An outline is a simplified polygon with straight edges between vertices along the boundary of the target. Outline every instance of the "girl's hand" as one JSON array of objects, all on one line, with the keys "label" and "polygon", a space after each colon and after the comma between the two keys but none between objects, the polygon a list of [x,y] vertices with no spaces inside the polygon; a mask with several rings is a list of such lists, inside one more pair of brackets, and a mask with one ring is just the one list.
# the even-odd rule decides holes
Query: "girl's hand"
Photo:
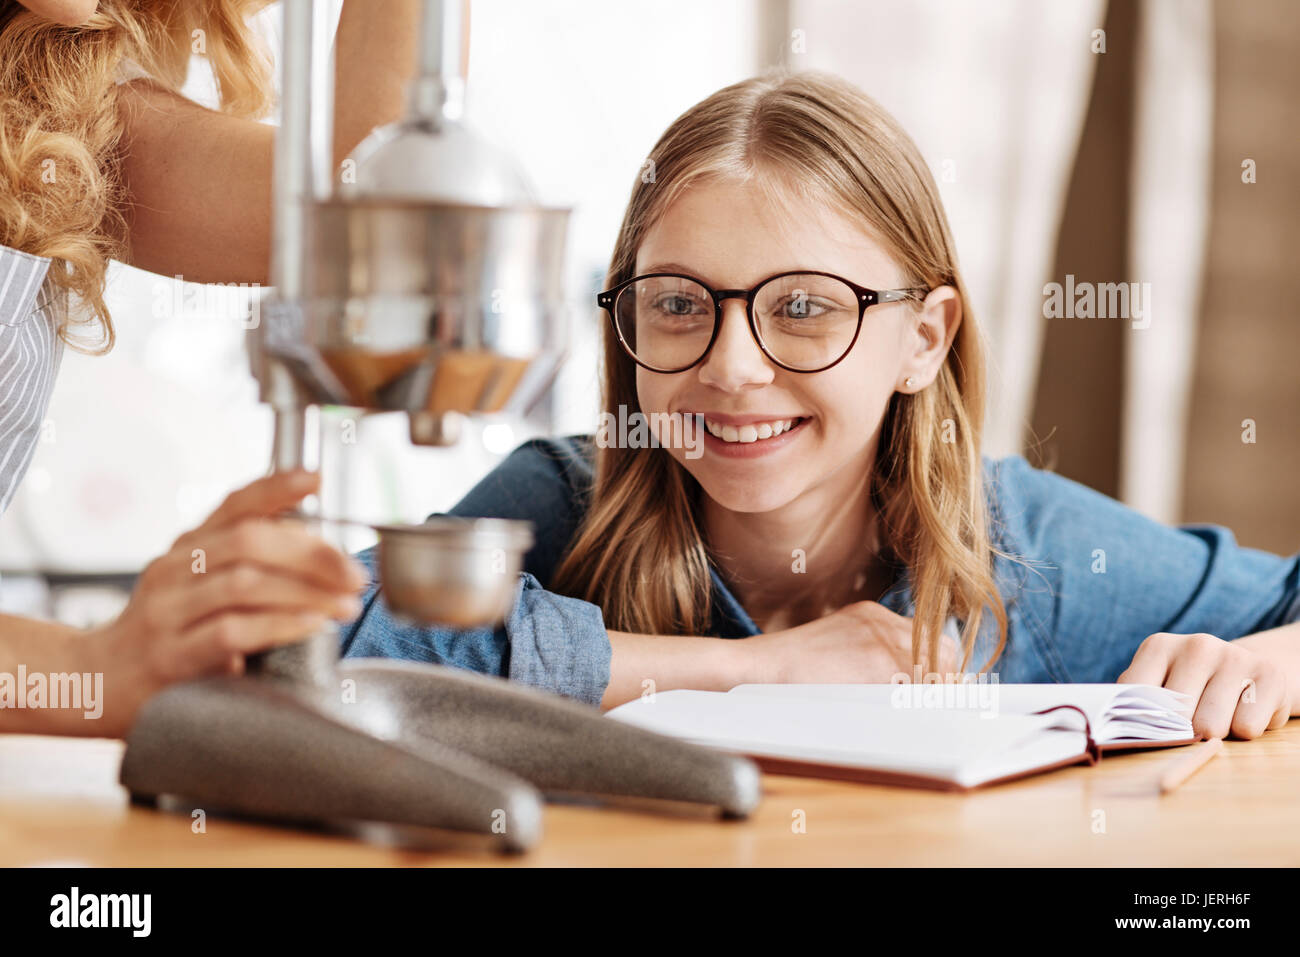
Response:
[{"label": "girl's hand", "polygon": [[298,471],[272,474],[231,493],[201,526],[179,537],[168,552],[145,567],[127,607],[115,621],[85,636],[102,654],[106,700],[101,731],[107,735],[125,735],[143,701],[169,683],[211,674],[237,674],[243,670],[244,655],[301,640],[321,627],[330,617],[348,620],[360,613],[358,594],[368,583],[364,568],[311,532],[299,521],[272,518],[319,488],[319,474]]},{"label": "girl's hand", "polygon": [[[912,641],[912,619],[897,614],[876,601],[863,601],[850,604],[820,619],[792,628],[756,636],[735,643],[735,653],[744,657],[740,673],[752,675],[748,680],[764,683],[889,683],[899,672],[913,678]],[[945,674],[957,672],[961,657],[957,642],[946,633],[942,637],[939,670]]]},{"label": "girl's hand", "polygon": [[1161,686],[1189,694],[1197,701],[1192,722],[1195,732],[1203,738],[1224,738],[1231,732],[1236,738],[1253,739],[1268,730],[1285,725],[1290,715],[1290,697],[1284,672],[1269,659],[1240,645],[1206,634],[1182,635],[1159,633],[1150,636],[1141,644],[1128,669],[1119,676],[1118,682]]}]

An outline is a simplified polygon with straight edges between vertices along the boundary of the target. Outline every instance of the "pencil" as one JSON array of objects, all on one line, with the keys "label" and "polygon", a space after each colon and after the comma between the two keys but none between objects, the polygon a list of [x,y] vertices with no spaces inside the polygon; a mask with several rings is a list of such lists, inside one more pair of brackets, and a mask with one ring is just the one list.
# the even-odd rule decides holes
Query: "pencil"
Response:
[{"label": "pencil", "polygon": [[1185,782],[1220,752],[1224,741],[1216,737],[1199,745],[1169,763],[1161,773],[1159,781],[1159,789],[1162,794],[1172,791]]}]

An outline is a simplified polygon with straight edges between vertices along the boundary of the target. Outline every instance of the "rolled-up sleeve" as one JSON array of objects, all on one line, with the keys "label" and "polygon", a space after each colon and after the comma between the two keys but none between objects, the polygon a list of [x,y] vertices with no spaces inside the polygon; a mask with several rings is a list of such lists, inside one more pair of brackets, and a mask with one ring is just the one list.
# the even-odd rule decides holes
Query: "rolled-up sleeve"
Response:
[{"label": "rolled-up sleeve", "polygon": [[546,591],[532,574],[521,573],[515,607],[504,626],[508,643],[508,678],[598,706],[610,681],[611,647],[600,607],[592,603]]},{"label": "rolled-up sleeve", "polygon": [[372,584],[364,597],[362,613],[356,621],[341,627],[341,655],[348,658],[385,657],[450,666],[504,677],[599,707],[610,677],[611,648],[600,608],[596,604],[546,591],[533,574],[520,573],[514,604],[505,622],[499,627],[463,628],[422,626],[394,616],[387,607],[376,583],[374,547],[355,556],[370,570]]},{"label": "rolled-up sleeve", "polygon": [[355,556],[366,568],[371,578],[360,617],[340,630],[341,652],[344,657],[385,657],[445,665],[503,677],[598,706],[610,679],[611,648],[600,608],[591,602],[548,591],[546,587],[581,518],[581,506],[592,481],[590,436],[533,439],[518,447],[449,511],[452,516],[494,518],[529,522],[536,540],[524,559],[511,612],[501,626],[475,628],[425,627],[392,615],[378,587],[377,548],[368,548]]}]

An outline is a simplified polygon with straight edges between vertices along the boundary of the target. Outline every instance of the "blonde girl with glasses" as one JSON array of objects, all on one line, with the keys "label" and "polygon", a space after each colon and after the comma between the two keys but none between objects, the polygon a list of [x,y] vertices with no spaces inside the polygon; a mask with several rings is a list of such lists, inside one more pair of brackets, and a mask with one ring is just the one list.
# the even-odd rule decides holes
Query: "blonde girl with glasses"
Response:
[{"label": "blonde girl with glasses", "polygon": [[498,629],[422,629],[392,618],[372,586],[362,618],[344,630],[344,652],[440,662],[509,677],[606,708],[650,691],[685,687],[723,691],[743,682],[877,682],[988,671],[1004,682],[1143,682],[1187,692],[1197,700],[1193,725],[1201,735],[1255,737],[1300,712],[1300,560],[1244,548],[1221,526],[1167,527],[1065,478],[1033,468],[1019,455],[993,460],[980,451],[986,384],[984,347],[933,176],[908,134],[870,97],[836,76],[807,72],[761,76],[720,90],[678,117],[649,152],[655,176],[637,176],[597,304],[603,313],[603,418],[680,422],[702,430],[702,448],[669,434],[653,444],[608,440],[608,432],[532,441],[519,448],[451,511],[455,514],[530,520],[538,530],[513,613]]}]

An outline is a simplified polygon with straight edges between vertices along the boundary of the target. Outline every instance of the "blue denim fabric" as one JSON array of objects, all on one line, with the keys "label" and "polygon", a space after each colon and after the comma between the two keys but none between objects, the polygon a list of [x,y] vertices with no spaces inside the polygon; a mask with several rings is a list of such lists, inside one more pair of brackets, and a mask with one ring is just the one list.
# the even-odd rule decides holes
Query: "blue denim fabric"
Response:
[{"label": "blue denim fabric", "polygon": [[[1008,611],[1008,641],[993,668],[1002,682],[1110,682],[1118,678],[1145,637],[1158,632],[1207,633],[1230,640],[1300,619],[1300,553],[1286,558],[1238,545],[1230,529],[1215,525],[1165,526],[1072,480],[1031,467],[1020,455],[997,459],[983,458],[994,548],[1016,558],[994,557],[995,579]],[[479,483],[449,514],[526,520],[534,523],[536,544],[527,555],[515,607],[502,627],[473,629],[430,628],[401,623],[390,616],[374,584],[374,548],[357,555],[373,575],[361,617],[341,630],[345,657],[391,657],[444,664],[504,676],[598,706],[609,680],[610,646],[598,606],[545,590],[584,513],[592,480],[593,439],[589,435],[527,441]],[[760,632],[714,568],[712,636],[741,639]],[[910,572],[903,567],[879,602],[899,614],[914,615]],[[996,621],[987,613],[976,640],[974,666],[983,665],[995,647]]]}]

